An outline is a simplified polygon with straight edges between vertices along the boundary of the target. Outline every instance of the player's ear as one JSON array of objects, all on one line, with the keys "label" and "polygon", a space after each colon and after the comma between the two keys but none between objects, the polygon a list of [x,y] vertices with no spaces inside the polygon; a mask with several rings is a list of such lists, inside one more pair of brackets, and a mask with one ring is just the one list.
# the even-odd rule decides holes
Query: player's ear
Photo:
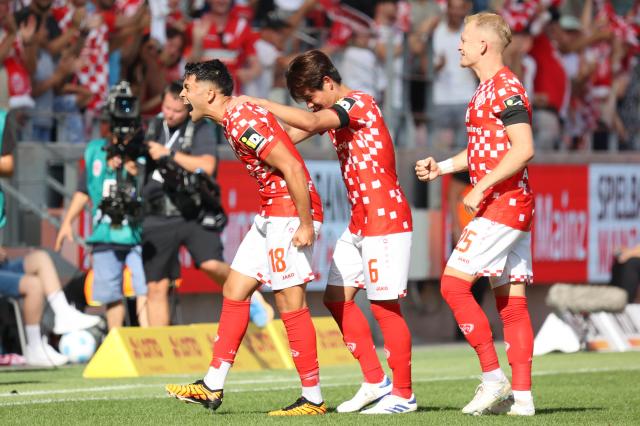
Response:
[{"label": "player's ear", "polygon": [[323,79],[323,88],[328,88],[329,90],[333,90],[334,88],[333,80],[329,77],[328,76],[324,76]]},{"label": "player's ear", "polygon": [[481,54],[482,55],[486,54],[488,50],[488,43],[484,40],[482,40],[481,43],[482,43]]}]

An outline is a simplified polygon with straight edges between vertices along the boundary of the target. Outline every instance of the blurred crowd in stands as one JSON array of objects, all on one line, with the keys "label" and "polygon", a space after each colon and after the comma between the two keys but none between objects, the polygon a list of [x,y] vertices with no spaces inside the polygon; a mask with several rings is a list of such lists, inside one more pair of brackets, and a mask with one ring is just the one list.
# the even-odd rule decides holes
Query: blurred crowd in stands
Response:
[{"label": "blurred crowd in stands", "polygon": [[0,0],[0,109],[10,113],[9,120],[17,120],[20,141],[85,143],[96,134],[101,110],[110,86],[127,79],[140,100],[142,114],[148,118],[160,112],[162,90],[168,82],[180,79],[186,62],[217,58],[227,63],[235,78],[236,92],[291,102],[284,87],[284,72],[292,55],[311,48],[321,48],[335,59],[348,86],[375,94],[393,127],[413,126],[412,140],[407,140],[407,133],[395,132],[397,145],[458,149],[466,145],[465,110],[478,82],[470,70],[460,68],[457,48],[465,16],[484,9],[502,13],[513,28],[513,41],[505,54],[506,63],[519,75],[533,100],[535,140],[539,150],[631,150],[640,148],[638,139],[640,91],[640,65],[637,59],[640,24],[640,0],[475,0],[35,0]]}]

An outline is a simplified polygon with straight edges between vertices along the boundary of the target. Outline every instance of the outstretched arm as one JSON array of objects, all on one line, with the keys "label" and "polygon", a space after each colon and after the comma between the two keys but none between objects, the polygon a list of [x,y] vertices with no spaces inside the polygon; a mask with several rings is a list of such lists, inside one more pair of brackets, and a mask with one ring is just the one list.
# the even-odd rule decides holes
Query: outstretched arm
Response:
[{"label": "outstretched arm", "polygon": [[329,108],[314,112],[304,110],[300,108],[283,105],[269,100],[244,96],[237,98],[236,103],[250,102],[265,108],[286,124],[311,134],[320,133],[332,129],[341,128],[340,120],[337,113]]}]

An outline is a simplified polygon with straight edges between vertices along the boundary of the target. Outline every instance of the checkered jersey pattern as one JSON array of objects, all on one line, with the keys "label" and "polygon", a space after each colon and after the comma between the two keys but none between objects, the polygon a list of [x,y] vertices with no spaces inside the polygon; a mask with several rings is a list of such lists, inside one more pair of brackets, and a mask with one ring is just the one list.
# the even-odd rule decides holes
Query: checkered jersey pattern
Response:
[{"label": "checkered jersey pattern", "polygon": [[259,185],[259,193],[262,201],[260,215],[264,216],[287,217],[298,217],[297,211],[288,191],[287,185],[281,172],[267,164],[264,160],[278,142],[282,143],[304,167],[308,183],[314,221],[322,222],[323,213],[321,200],[301,157],[288,136],[272,114],[260,107],[250,103],[245,103],[227,111],[223,118],[223,124],[225,135],[238,159],[244,163],[250,175],[256,179]]},{"label": "checkered jersey pattern", "polygon": [[86,87],[92,92],[93,96],[87,108],[93,111],[96,111],[101,108],[108,94],[109,68],[108,60],[109,52],[109,33],[114,30],[115,24],[115,15],[110,12],[102,12],[103,23],[98,27],[90,31],[88,35],[80,55],[83,65],[77,75],[79,81],[81,85]]},{"label": "checkered jersey pattern", "polygon": [[334,109],[341,109],[348,114],[349,124],[343,128],[332,130],[328,132],[336,149],[348,195],[352,208],[352,214],[349,229],[354,235],[375,236],[412,231],[412,220],[410,207],[400,185],[396,174],[395,155],[392,140],[380,111],[373,97],[362,92],[352,91],[334,105]]},{"label": "checkered jersey pattern", "polygon": [[[495,168],[511,147],[504,125],[500,118],[500,113],[510,105],[524,104],[531,119],[531,107],[525,90],[519,80],[508,68],[504,67],[492,78],[480,84],[468,106],[466,118],[468,137],[468,145],[467,150],[469,171],[471,182],[474,185]],[[510,178],[485,191],[485,198],[476,215],[523,231],[530,230],[534,207],[533,195],[528,182],[528,171],[527,167]]]}]

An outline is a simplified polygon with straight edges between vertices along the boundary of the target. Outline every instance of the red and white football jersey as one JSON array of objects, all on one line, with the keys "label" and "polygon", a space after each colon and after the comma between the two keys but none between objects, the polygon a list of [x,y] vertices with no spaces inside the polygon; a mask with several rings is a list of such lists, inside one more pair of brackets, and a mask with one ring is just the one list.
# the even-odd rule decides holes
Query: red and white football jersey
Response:
[{"label": "red and white football jersey", "polygon": [[238,159],[244,163],[250,175],[256,179],[259,185],[259,193],[262,201],[260,215],[265,216],[288,217],[298,217],[298,213],[289,193],[286,182],[281,172],[267,164],[264,160],[278,142],[283,144],[304,167],[310,193],[313,221],[323,222],[322,202],[300,155],[294,146],[291,140],[272,114],[260,107],[250,103],[245,103],[225,112],[222,122],[226,137]]},{"label": "red and white football jersey", "polygon": [[339,114],[348,114],[348,125],[339,129],[333,129],[328,132],[336,149],[348,195],[353,209],[349,229],[353,234],[365,236],[375,236],[412,231],[412,220],[410,207],[400,185],[396,174],[395,155],[392,140],[381,113],[373,97],[362,92],[353,91],[333,105],[333,109]]},{"label": "red and white football jersey", "polygon": [[[255,40],[250,24],[246,19],[238,16],[230,15],[224,28],[219,28],[212,22],[208,32],[202,40],[202,61],[217,59],[226,65],[234,79],[234,93],[240,93],[239,83],[236,77],[236,73],[245,63],[248,57],[257,54],[254,46]],[[188,38],[192,41],[193,24],[187,27]]]},{"label": "red and white football jersey", "polygon": [[[471,182],[474,186],[486,175],[492,171],[512,147],[503,124],[499,114],[510,106],[523,105],[527,110],[531,120],[531,108],[526,91],[516,76],[505,66],[493,77],[480,84],[468,106],[466,117],[468,140],[467,155]],[[534,201],[528,180],[528,171],[526,167],[506,180],[488,189],[477,215],[522,231],[530,230],[534,209]]]}]

